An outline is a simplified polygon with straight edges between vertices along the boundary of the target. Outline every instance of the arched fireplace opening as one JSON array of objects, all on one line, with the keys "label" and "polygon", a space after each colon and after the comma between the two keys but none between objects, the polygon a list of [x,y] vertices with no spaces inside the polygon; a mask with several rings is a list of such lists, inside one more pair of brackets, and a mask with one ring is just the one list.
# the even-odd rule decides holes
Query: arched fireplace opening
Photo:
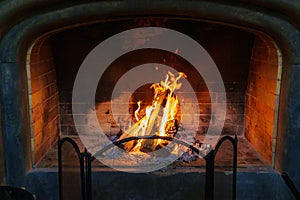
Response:
[{"label": "arched fireplace opening", "polygon": [[[218,119],[212,118],[211,107],[212,102],[220,105],[227,102],[226,118],[222,134],[237,135],[241,138],[240,166],[273,166],[275,154],[277,123],[278,101],[280,89],[281,69],[277,46],[269,37],[261,33],[253,33],[232,27],[213,23],[163,18],[139,18],[86,25],[45,36],[37,40],[29,51],[27,70],[28,75],[32,138],[33,156],[36,165],[45,167],[55,164],[47,162],[52,157],[58,135],[77,137],[77,131],[73,120],[72,107],[72,89],[77,72],[84,59],[93,48],[107,38],[121,31],[142,26],[155,26],[169,28],[185,33],[201,44],[213,59],[219,69],[225,85],[227,99],[222,99],[222,95],[216,92],[209,94],[206,84],[215,84],[204,82],[200,74],[195,73],[192,66],[183,58],[171,53],[151,49],[137,51],[121,57],[111,64],[100,79],[95,100],[99,122],[108,138],[119,133],[121,127],[111,114],[110,100],[113,88],[121,76],[135,66],[148,62],[165,64],[185,73],[194,90],[198,100],[199,111],[199,124],[195,129],[197,139],[205,136],[209,125],[213,126],[218,123]],[[94,126],[82,112],[82,122],[76,127],[81,130],[87,130]],[[135,94],[145,102],[151,102],[151,97],[142,90]],[[137,110],[137,98],[135,101],[129,103],[132,109]],[[185,124],[186,128],[192,124]],[[127,120],[123,118],[118,120]]]}]

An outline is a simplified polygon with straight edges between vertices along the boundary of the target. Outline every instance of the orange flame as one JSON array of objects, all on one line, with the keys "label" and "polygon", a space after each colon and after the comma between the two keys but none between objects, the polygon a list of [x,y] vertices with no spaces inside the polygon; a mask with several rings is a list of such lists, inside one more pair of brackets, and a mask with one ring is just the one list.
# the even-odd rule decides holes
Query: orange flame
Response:
[{"label": "orange flame", "polygon": [[[177,124],[180,120],[179,103],[178,99],[174,92],[181,88],[182,84],[177,81],[182,77],[186,78],[187,76],[183,73],[181,71],[177,77],[172,73],[168,72],[164,81],[162,81],[159,83],[152,84],[150,88],[154,89],[154,98],[151,105],[147,106],[145,109],[145,114],[143,117],[139,118],[142,112],[141,105],[142,101],[137,102],[138,106],[137,110],[134,112],[134,116],[137,122],[128,130],[122,135],[120,139],[131,136],[140,136],[151,135],[155,134],[161,136],[169,136],[173,133],[172,131]],[[125,149],[135,152],[140,152],[143,145],[149,148],[149,144],[146,141],[140,140],[136,143],[132,142],[125,145]],[[151,150],[155,149],[157,145],[161,144],[163,141],[157,139],[150,144]]]}]

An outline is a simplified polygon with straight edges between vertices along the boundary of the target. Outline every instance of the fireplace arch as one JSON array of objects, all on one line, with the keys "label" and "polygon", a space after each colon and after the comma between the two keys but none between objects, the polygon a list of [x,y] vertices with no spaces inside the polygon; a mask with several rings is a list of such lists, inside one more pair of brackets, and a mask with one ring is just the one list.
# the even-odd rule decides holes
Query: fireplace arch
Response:
[{"label": "fireplace arch", "polygon": [[[300,180],[294,165],[300,166],[299,162],[294,160],[292,154],[299,150],[298,143],[299,137],[296,133],[299,129],[300,115],[298,111],[300,95],[298,90],[300,82],[296,82],[300,72],[299,41],[299,31],[292,20],[276,14],[276,3],[270,5],[270,9],[266,10],[253,2],[251,9],[247,5],[226,3],[198,2],[191,1],[183,2],[162,2],[142,4],[132,4],[125,2],[94,2],[70,5],[62,3],[58,6],[46,8],[48,3],[38,5],[41,9],[39,13],[31,14],[30,9],[36,9],[34,1],[25,6],[28,10],[26,19],[19,21],[16,16],[7,15],[5,27],[7,31],[2,33],[2,38],[0,47],[1,69],[1,98],[2,132],[4,140],[4,153],[6,160],[6,179],[9,184],[24,185],[26,172],[32,168],[31,155],[29,116],[26,67],[26,52],[36,38],[58,31],[85,24],[108,20],[138,16],[143,12],[143,16],[172,16],[176,18],[200,20],[228,25],[241,28],[256,33],[260,32],[272,37],[282,54],[282,81],[281,86],[282,90],[279,98],[280,104],[278,115],[277,143],[276,147],[277,155],[274,162],[276,170],[283,171],[288,171],[294,179]],[[20,7],[16,6],[10,9],[17,11]],[[3,5],[5,9],[9,5]],[[12,156],[16,159],[8,159]],[[295,8],[287,7],[292,10]]]}]

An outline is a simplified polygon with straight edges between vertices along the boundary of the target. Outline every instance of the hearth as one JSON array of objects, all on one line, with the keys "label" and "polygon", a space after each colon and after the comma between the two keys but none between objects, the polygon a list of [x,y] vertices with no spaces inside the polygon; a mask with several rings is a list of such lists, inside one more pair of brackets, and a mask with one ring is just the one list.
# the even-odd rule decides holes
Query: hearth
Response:
[{"label": "hearth", "polygon": [[[60,199],[77,199],[90,200],[94,198],[98,199],[102,197],[92,192],[92,168],[93,162],[96,158],[105,154],[105,152],[121,144],[126,144],[135,142],[142,147],[143,142],[153,140],[159,144],[159,142],[175,142],[176,145],[180,145],[185,147],[196,155],[203,158],[205,161],[205,186],[204,199],[213,200],[215,195],[214,176],[215,178],[215,159],[221,147],[225,141],[229,141],[233,148],[232,163],[232,181],[229,187],[231,191],[230,195],[226,194],[222,194],[222,198],[229,198],[235,200],[236,198],[236,189],[237,167],[237,137],[223,136],[217,143],[215,148],[213,148],[208,144],[201,143],[199,144],[190,144],[169,136],[152,135],[150,136],[144,135],[142,136],[133,136],[118,140],[104,147],[93,156],[85,147],[82,153],[75,141],[68,137],[58,140],[58,157],[59,179],[59,195]],[[66,169],[71,166],[66,162],[68,156],[70,158],[70,150],[75,152],[72,157],[77,157],[78,166],[80,174],[80,179],[75,187],[79,187],[77,193],[71,192],[73,187],[69,185],[70,178]],[[194,192],[193,196],[200,196],[199,192]],[[142,167],[140,166],[128,166],[126,167]],[[66,145],[70,147],[65,148]],[[180,198],[184,197],[182,194]],[[169,149],[166,146],[165,149]],[[160,158],[160,155],[156,156]],[[156,162],[153,159],[152,162]],[[136,147],[134,147],[135,151]]]}]

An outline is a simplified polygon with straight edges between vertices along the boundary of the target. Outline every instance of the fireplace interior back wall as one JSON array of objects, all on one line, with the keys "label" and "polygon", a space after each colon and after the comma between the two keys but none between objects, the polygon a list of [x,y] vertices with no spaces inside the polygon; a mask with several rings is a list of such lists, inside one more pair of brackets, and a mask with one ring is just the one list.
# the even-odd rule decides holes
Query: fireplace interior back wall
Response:
[{"label": "fireplace interior back wall", "polygon": [[[271,164],[272,152],[264,156],[262,147],[265,143],[272,144],[272,138],[266,137],[267,133],[260,131],[258,135],[255,129],[250,127],[261,127],[265,124],[259,124],[260,116],[253,122],[250,111],[262,112],[252,102],[258,102],[262,97],[256,95],[258,90],[265,90],[261,86],[253,88],[253,85],[259,85],[260,75],[254,66],[260,66],[257,57],[265,53],[276,56],[273,51],[269,54],[271,48],[269,42],[266,49],[263,44],[259,44],[261,38],[251,33],[230,27],[208,23],[168,19],[140,19],[97,24],[75,28],[51,35],[43,44],[51,48],[52,58],[53,64],[50,73],[55,72],[52,84],[57,85],[57,92],[53,91],[46,99],[53,100],[58,97],[57,104],[49,108],[44,108],[44,113],[48,113],[50,109],[59,109],[59,113],[52,118],[59,121],[52,124],[53,138],[57,138],[59,131],[62,136],[77,136],[77,131],[74,124],[72,112],[72,91],[76,74],[82,62],[89,52],[103,40],[121,31],[142,26],[159,26],[177,30],[188,35],[200,43],[214,60],[222,76],[225,86],[227,98],[227,110],[226,119],[222,134],[246,136],[257,151]],[[133,54],[121,57],[109,66],[100,81],[96,98],[96,104],[102,105],[98,111],[100,122],[107,135],[115,134],[119,131],[118,123],[113,120],[109,104],[110,96],[114,85],[122,75],[133,67],[148,62],[155,62],[169,65],[177,70],[186,73],[198,99],[198,103],[200,110],[198,127],[196,131],[198,138],[206,134],[210,120],[213,126],[218,123],[218,118],[212,118],[211,104],[215,103],[220,105],[226,103],[218,92],[209,94],[206,84],[215,84],[213,83],[205,83],[200,75],[195,75],[193,67],[185,60],[175,54],[151,50],[137,51]],[[79,128],[87,129],[91,126],[84,115]],[[33,131],[35,146],[39,145],[35,125]],[[33,123],[39,120],[33,108]],[[276,63],[271,63],[268,70],[276,66]],[[54,124],[59,124],[60,129],[58,132]],[[268,77],[262,80],[268,85]],[[260,139],[265,140],[262,144],[257,144]],[[31,71],[35,70],[34,65],[30,65]],[[274,109],[274,103],[267,108]],[[52,89],[46,87],[42,87],[48,91]],[[31,62],[35,59],[32,53]],[[40,55],[35,55],[41,57],[43,51],[40,51]],[[274,88],[270,88],[271,95]],[[141,94],[142,98],[147,94]],[[272,118],[266,120],[272,122]],[[267,135],[273,135],[272,131]],[[269,151],[270,145],[266,147]],[[45,148],[49,148],[49,144]]]},{"label": "fireplace interior back wall", "polygon": [[[227,110],[227,118],[224,130],[224,133],[231,134],[243,135],[244,120],[243,116],[244,112],[244,106],[248,72],[254,37],[252,34],[235,29],[219,26],[197,23],[186,23],[171,20],[170,22],[164,22],[162,25],[181,31],[189,35],[199,42],[208,52],[214,60],[222,75],[226,87],[228,105]],[[91,26],[68,31],[55,35],[52,39],[58,76],[58,82],[61,112],[61,130],[63,135],[72,135],[76,134],[71,111],[71,97],[72,89],[76,73],[86,55],[98,44],[109,36],[120,31],[137,26],[136,22],[115,23],[109,26],[104,24]],[[200,125],[197,131],[200,134],[204,134],[207,130],[209,120],[219,120],[217,119],[211,119],[211,101],[221,104],[225,101],[219,97],[218,93],[211,94],[212,99],[209,98],[209,94],[206,86],[201,77],[194,75],[189,63],[173,55],[165,54],[158,52],[148,51],[143,53],[138,52],[111,64],[107,71],[103,76],[96,99],[99,102],[105,102],[110,98],[106,93],[110,94],[119,77],[124,73],[133,67],[144,62],[151,62],[165,63],[187,74],[188,79],[195,91],[198,98],[200,110]],[[103,117],[109,113],[104,109]],[[196,30],[192,27],[198,27]],[[109,123],[107,126],[110,129]],[[213,85],[215,83],[208,83]]]}]

